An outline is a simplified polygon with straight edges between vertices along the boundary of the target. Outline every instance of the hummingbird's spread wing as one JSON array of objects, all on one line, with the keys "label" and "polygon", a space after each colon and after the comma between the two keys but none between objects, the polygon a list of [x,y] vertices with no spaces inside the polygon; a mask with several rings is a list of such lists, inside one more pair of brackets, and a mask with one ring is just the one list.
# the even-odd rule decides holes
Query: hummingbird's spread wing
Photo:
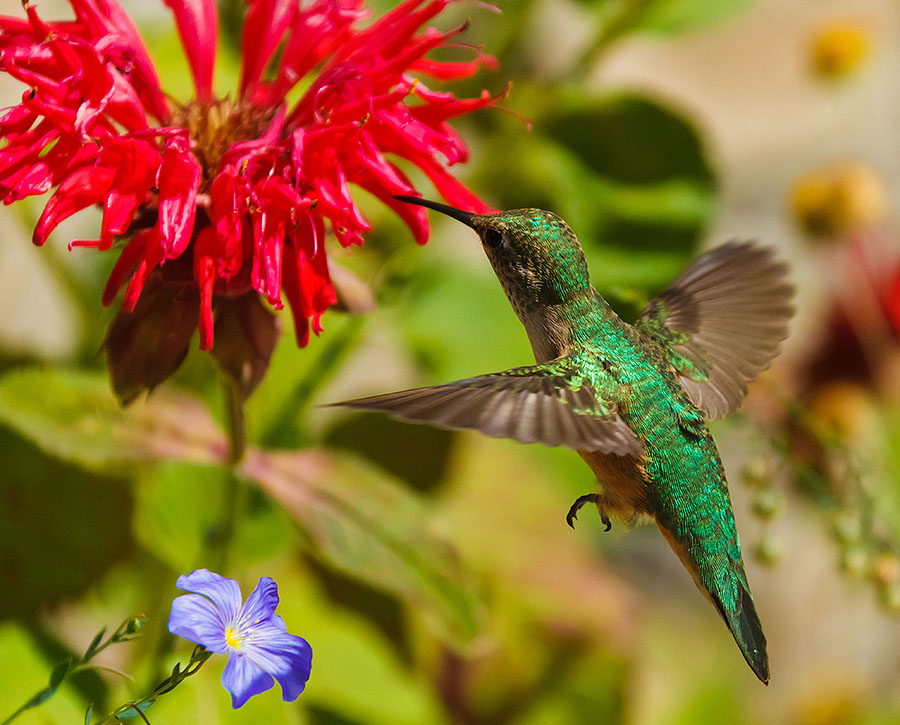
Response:
[{"label": "hummingbird's spread wing", "polygon": [[680,376],[680,382],[694,403],[710,418],[719,418],[737,408],[746,392],[747,384],[769,365],[787,334],[788,322],[793,312],[790,302],[794,290],[787,280],[787,264],[775,262],[771,249],[748,242],[730,242],[707,253],[684,272],[663,292],[649,303],[637,323],[637,328],[663,346]]},{"label": "hummingbird's spread wing", "polygon": [[613,390],[603,391],[586,383],[575,369],[567,369],[564,358],[541,365],[518,368],[435,386],[418,388],[337,403],[343,406],[386,412],[402,420],[427,423],[449,429],[477,429],[490,436],[510,438],[522,443],[539,442],[549,446],[565,446],[573,449],[606,453],[639,455],[643,450],[640,441],[618,414]]}]

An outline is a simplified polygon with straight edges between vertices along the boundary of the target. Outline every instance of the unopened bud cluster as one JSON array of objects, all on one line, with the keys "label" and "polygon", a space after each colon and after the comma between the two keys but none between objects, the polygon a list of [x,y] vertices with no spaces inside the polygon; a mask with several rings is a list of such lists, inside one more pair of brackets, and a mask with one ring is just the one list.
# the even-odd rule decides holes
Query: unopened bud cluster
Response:
[{"label": "unopened bud cluster", "polygon": [[754,557],[761,563],[768,566],[775,566],[782,560],[785,550],[783,539],[771,530],[771,524],[785,506],[784,495],[773,487],[775,476],[775,465],[771,458],[760,455],[749,459],[742,468],[741,477],[744,484],[755,491],[752,507],[752,511],[762,524],[762,531],[753,548]]}]

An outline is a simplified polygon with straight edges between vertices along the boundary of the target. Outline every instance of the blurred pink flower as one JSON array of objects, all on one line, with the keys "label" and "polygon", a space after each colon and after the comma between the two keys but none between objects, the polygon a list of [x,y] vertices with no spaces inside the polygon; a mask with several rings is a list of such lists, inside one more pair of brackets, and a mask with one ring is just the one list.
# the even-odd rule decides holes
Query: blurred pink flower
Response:
[{"label": "blurred pink flower", "polygon": [[[275,308],[282,308],[282,293],[292,308],[298,345],[307,344],[310,330],[321,331],[320,316],[336,300],[324,248],[327,224],[341,245],[361,244],[370,226],[354,202],[350,183],[365,189],[400,215],[420,244],[428,239],[425,209],[395,201],[393,195],[417,192],[390,156],[404,158],[423,171],[448,203],[478,212],[489,208],[450,175],[445,167],[467,159],[467,148],[446,122],[453,117],[493,103],[489,93],[465,101],[427,87],[411,74],[442,80],[465,78],[496,61],[478,51],[469,62],[443,62],[424,57],[463,28],[444,33],[425,25],[448,5],[451,0],[407,0],[367,26],[358,23],[369,15],[360,0],[249,0],[243,29],[241,82],[236,99],[216,97],[213,86],[218,20],[215,0],[168,0],[191,70],[197,97],[181,106],[163,92],[156,70],[134,24],[115,0],[70,0],[75,20],[45,23],[34,6],[23,0],[26,18],[0,16],[0,69],[28,86],[19,103],[0,116],[0,194],[5,204],[55,189],[34,229],[33,241],[41,246],[60,222],[87,206],[100,205],[103,213],[98,239],[71,241],[70,245],[108,249],[118,240],[126,240],[102,297],[107,306],[125,284],[123,311],[133,312],[149,280],[192,300],[178,312],[199,318],[201,348],[212,349],[217,308],[234,309],[222,300],[256,292]],[[286,96],[301,81],[306,89],[294,104]],[[187,332],[183,350],[197,324],[179,323]],[[146,320],[171,319],[148,311]]]}]

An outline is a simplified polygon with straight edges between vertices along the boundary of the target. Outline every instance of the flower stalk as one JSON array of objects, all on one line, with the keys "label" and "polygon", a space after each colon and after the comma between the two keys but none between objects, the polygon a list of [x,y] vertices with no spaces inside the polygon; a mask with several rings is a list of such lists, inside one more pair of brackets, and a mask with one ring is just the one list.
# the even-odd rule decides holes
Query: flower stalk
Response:
[{"label": "flower stalk", "polygon": [[222,516],[214,538],[214,552],[216,567],[219,571],[227,571],[230,552],[245,507],[247,495],[247,483],[239,476],[239,467],[245,455],[247,443],[247,437],[244,405],[246,398],[236,382],[224,375],[225,391],[228,401],[227,411],[229,440],[230,445],[224,472],[224,487]]}]

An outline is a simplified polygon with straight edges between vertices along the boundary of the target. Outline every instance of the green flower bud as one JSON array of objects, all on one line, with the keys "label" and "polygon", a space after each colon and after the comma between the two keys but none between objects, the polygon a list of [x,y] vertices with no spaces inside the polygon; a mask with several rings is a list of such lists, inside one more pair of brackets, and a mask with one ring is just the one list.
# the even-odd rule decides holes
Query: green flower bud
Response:
[{"label": "green flower bud", "polygon": [[757,495],[753,503],[753,511],[756,516],[764,521],[768,521],[774,518],[782,509],[784,505],[784,498],[782,494],[776,491],[769,489],[761,492]]},{"label": "green flower bud", "polygon": [[754,456],[747,460],[741,470],[741,476],[744,484],[752,488],[765,488],[771,485],[773,470],[772,462],[767,457],[761,456]]},{"label": "green flower bud", "polygon": [[842,543],[851,543],[859,540],[861,533],[861,528],[859,520],[856,515],[848,513],[842,513],[835,519],[834,526],[835,537]]},{"label": "green flower bud", "polygon": [[785,548],[783,541],[779,536],[772,534],[765,534],[757,543],[753,551],[755,558],[761,563],[767,566],[775,566],[780,562],[783,557]]},{"label": "green flower bud", "polygon": [[840,569],[845,573],[854,577],[861,577],[866,573],[869,562],[869,556],[864,547],[855,544],[851,544],[844,549],[841,555],[840,562]]},{"label": "green flower bud", "polygon": [[884,609],[893,614],[900,614],[900,582],[895,582],[885,586],[879,587],[879,599],[881,604]]}]

